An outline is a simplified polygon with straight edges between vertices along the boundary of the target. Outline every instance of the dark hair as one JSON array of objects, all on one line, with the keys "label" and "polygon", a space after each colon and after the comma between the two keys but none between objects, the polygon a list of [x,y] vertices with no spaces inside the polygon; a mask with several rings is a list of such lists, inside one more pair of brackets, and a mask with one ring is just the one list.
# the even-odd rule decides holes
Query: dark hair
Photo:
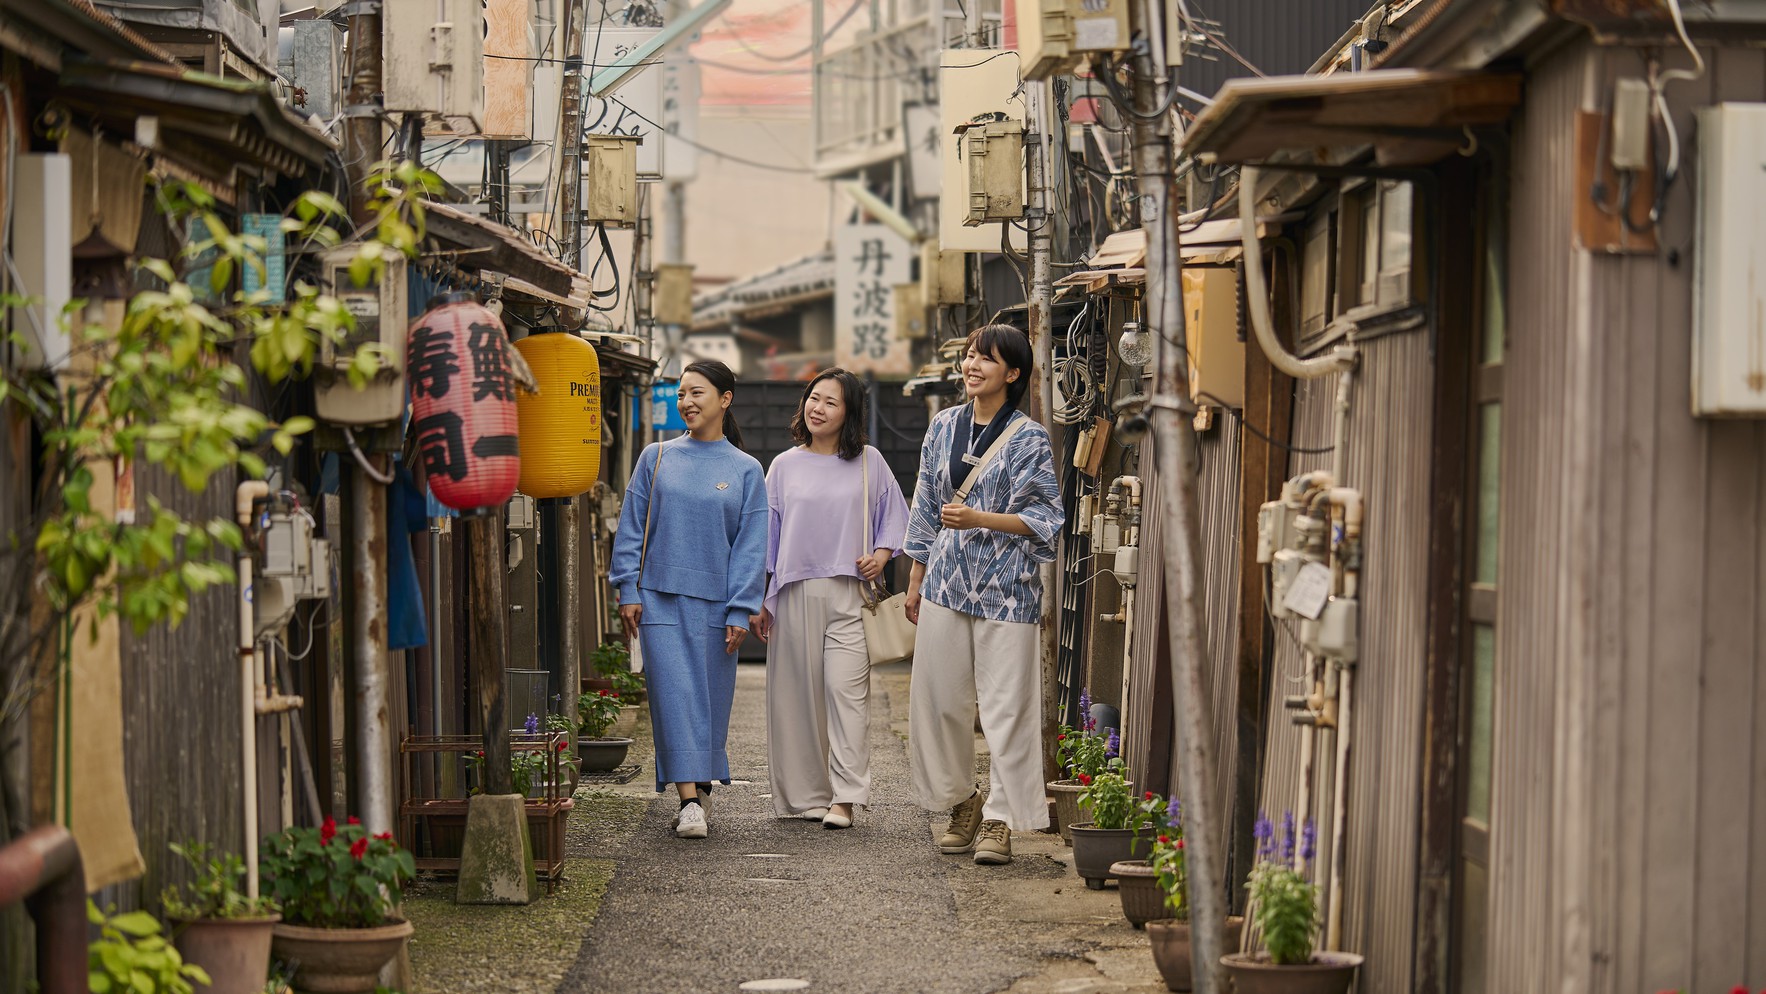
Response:
[{"label": "dark hair", "polygon": [[[719,394],[732,393],[736,383],[736,376],[725,363],[715,360],[701,360],[692,363],[685,367],[682,374],[695,373],[707,379]],[[724,414],[722,428],[725,436],[738,448],[743,448],[742,436],[733,414],[733,409],[726,408]]]},{"label": "dark hair", "polygon": [[805,387],[796,410],[790,422],[790,430],[793,440],[800,445],[810,445],[811,437],[804,420],[804,408],[811,393],[818,383],[829,380],[837,381],[842,389],[845,412],[838,442],[837,453],[842,460],[851,460],[861,455],[868,441],[866,427],[866,408],[868,391],[864,383],[855,374],[835,366],[818,373]]},{"label": "dark hair", "polygon": [[1007,406],[1014,410],[1018,409],[1021,401],[1031,384],[1034,365],[1033,351],[1027,334],[1015,326],[1003,324],[989,324],[978,329],[970,335],[966,349],[973,349],[978,353],[995,355],[1009,367],[1019,370],[1018,378],[1007,385]]}]

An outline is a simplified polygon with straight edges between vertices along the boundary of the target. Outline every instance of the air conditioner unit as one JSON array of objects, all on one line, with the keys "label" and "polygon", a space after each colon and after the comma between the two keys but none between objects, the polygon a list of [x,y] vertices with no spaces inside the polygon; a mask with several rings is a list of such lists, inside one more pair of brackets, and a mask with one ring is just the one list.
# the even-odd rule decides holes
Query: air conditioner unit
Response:
[{"label": "air conditioner unit", "polygon": [[1018,220],[1024,218],[1024,127],[1021,121],[1009,119],[981,123],[973,122],[961,126],[959,148],[967,163],[967,213],[963,223],[972,226],[998,221]]},{"label": "air conditioner unit", "polygon": [[[340,342],[323,337],[314,378],[315,412],[322,421],[353,426],[391,423],[401,418],[405,409],[404,373],[408,316],[406,264],[402,256],[387,259],[382,280],[358,287],[349,272],[355,248],[329,250],[322,258],[325,283],[355,319],[355,329]],[[346,371],[361,345],[376,342],[382,346],[385,357],[376,375],[360,389],[351,383]]]},{"label": "air conditioner unit", "polygon": [[483,52],[485,29],[482,0],[399,0],[381,4],[383,21],[384,109],[389,112],[419,114],[425,118],[427,134],[478,135],[484,112]]}]

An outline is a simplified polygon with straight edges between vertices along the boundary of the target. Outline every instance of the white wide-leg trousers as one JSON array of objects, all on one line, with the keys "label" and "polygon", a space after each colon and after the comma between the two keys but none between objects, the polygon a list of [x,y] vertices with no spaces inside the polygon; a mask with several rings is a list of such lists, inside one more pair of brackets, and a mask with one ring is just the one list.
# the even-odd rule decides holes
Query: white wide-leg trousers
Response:
[{"label": "white wide-leg trousers", "polygon": [[857,579],[848,576],[797,581],[781,589],[767,653],[768,746],[773,809],[781,818],[833,804],[868,805],[870,789],[868,729],[869,666],[860,612],[863,606]]},{"label": "white wide-leg trousers", "polygon": [[977,712],[991,755],[991,788],[983,809],[983,819],[1003,821],[1013,830],[1035,830],[1049,826],[1041,746],[1041,694],[1036,624],[984,620],[922,600],[912,668],[909,744],[913,784],[921,804],[929,810],[949,810],[975,791],[974,723]]}]

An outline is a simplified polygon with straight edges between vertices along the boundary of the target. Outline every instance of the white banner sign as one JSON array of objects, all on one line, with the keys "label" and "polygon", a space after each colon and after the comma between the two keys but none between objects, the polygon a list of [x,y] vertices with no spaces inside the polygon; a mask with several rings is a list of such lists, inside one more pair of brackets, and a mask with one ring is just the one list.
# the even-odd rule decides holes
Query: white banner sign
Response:
[{"label": "white banner sign", "polygon": [[668,180],[690,181],[696,178],[698,149],[692,142],[698,141],[699,108],[701,93],[701,70],[698,63],[683,55],[675,55],[662,68],[661,122],[665,132],[662,148],[662,176]]},{"label": "white banner sign", "polygon": [[584,93],[582,101],[583,134],[638,136],[644,138],[637,151],[637,173],[640,178],[655,178],[661,175],[662,143],[662,65],[642,67],[607,97],[598,98],[588,94],[587,82],[597,68],[611,65],[654,37],[659,28],[606,28],[597,30],[591,27],[584,41]]},{"label": "white banner sign", "polygon": [[909,282],[914,250],[903,237],[883,225],[846,223],[836,230],[835,364],[856,373],[871,372],[880,377],[906,378],[912,374],[910,343],[895,334],[895,285]]}]

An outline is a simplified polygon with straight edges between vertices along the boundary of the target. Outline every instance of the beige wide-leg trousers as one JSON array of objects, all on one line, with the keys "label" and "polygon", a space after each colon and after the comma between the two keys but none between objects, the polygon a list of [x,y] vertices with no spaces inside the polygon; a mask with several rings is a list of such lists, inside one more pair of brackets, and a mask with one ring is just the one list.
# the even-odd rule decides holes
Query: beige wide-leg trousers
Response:
[{"label": "beige wide-leg trousers", "polygon": [[768,746],[773,809],[781,818],[836,804],[868,805],[870,788],[868,729],[869,665],[860,613],[862,602],[857,578],[837,577],[798,581],[781,589],[767,653]]},{"label": "beige wide-leg trousers", "polygon": [[974,723],[977,712],[991,755],[991,788],[983,809],[983,819],[1003,821],[1013,830],[1035,830],[1049,826],[1041,746],[1041,694],[1036,624],[984,620],[922,600],[912,668],[909,743],[913,784],[921,804],[929,810],[948,810],[969,797],[975,789]]}]

